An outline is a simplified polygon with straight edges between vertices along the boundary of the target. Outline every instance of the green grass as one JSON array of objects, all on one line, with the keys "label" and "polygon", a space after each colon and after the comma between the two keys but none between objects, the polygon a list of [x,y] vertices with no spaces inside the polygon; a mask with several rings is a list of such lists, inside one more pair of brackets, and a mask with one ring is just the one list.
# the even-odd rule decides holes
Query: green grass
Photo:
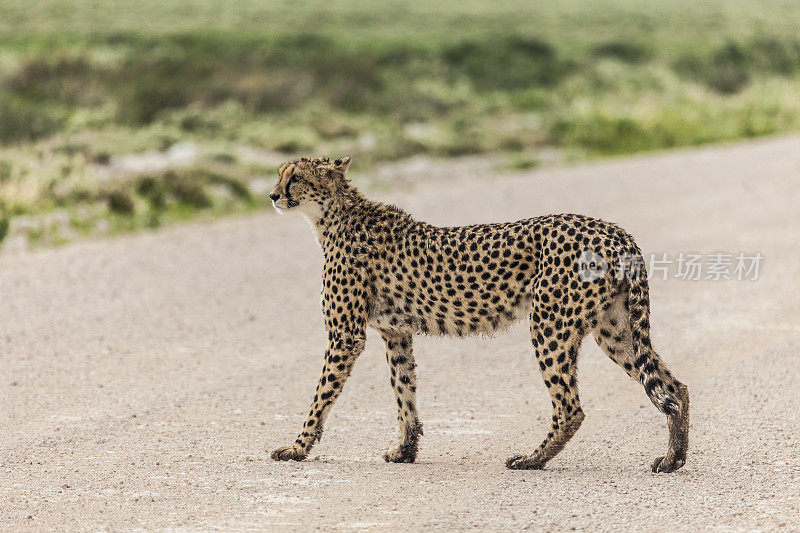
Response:
[{"label": "green grass", "polygon": [[[199,168],[216,168],[246,191],[249,182],[275,169],[236,158],[235,151],[242,147],[278,158],[298,154],[350,154],[362,169],[375,162],[422,154],[441,156],[496,152],[509,153],[509,168],[528,169],[536,165],[536,150],[553,147],[584,156],[622,154],[759,136],[800,129],[800,0],[726,0],[657,2],[653,0],[531,2],[527,0],[454,2],[413,0],[409,2],[334,0],[304,2],[241,0],[234,3],[217,0],[121,0],[103,3],[86,0],[4,0],[0,6],[0,190],[8,217],[68,208],[71,220],[78,206],[98,219],[113,217],[116,227],[150,227],[195,213],[223,213],[252,208],[253,201],[200,173]],[[142,173],[116,174],[109,184],[107,170],[121,154],[151,150],[163,151],[184,140],[201,147],[202,155],[180,180],[162,172],[155,177],[165,203],[164,212],[152,205],[153,193],[141,191]]]}]

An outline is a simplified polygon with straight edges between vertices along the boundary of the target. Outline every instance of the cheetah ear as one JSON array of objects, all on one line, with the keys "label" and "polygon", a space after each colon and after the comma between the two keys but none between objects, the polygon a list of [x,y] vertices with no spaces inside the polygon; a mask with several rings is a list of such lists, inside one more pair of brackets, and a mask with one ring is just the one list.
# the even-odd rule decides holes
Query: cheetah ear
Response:
[{"label": "cheetah ear", "polygon": [[346,156],[340,159],[336,159],[333,163],[332,166],[336,169],[344,173],[348,170],[351,160],[350,156]]}]

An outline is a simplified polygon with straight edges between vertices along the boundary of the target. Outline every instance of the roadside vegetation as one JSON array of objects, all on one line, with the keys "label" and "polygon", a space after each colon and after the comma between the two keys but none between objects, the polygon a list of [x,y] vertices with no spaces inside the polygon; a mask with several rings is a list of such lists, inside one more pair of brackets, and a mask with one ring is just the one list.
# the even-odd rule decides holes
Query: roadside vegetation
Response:
[{"label": "roadside vegetation", "polygon": [[657,2],[650,0],[536,2],[428,1],[359,3],[352,0],[302,3],[204,0],[90,2],[86,0],[5,0],[0,7],[0,234],[17,229],[36,242],[60,242],[73,236],[152,227],[202,214],[217,216],[264,206],[265,179],[273,180],[275,163],[297,154],[351,154],[362,172],[373,163],[415,156],[447,157],[487,153],[506,153],[510,170],[536,167],[539,150],[557,148],[565,159],[623,154],[760,136],[800,129],[800,1],[729,0]]}]

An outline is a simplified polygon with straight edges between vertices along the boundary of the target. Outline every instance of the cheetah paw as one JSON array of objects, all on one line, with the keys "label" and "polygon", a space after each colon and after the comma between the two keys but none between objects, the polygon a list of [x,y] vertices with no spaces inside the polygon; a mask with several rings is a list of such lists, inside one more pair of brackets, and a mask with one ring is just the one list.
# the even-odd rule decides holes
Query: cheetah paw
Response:
[{"label": "cheetah paw", "polygon": [[674,471],[680,468],[685,464],[685,460],[680,458],[676,458],[669,462],[666,457],[660,456],[655,459],[651,466],[652,472],[657,473],[669,473]]},{"label": "cheetah paw", "polygon": [[535,455],[528,456],[520,454],[510,457],[506,462],[506,467],[510,469],[523,470],[539,470],[543,468],[545,463]]},{"label": "cheetah paw", "polygon": [[270,457],[274,460],[283,461],[293,460],[296,461],[303,461],[307,455],[305,451],[296,446],[283,446],[273,451]]},{"label": "cheetah paw", "polygon": [[407,448],[400,446],[402,447],[397,447],[385,453],[383,457],[386,462],[401,463],[414,463],[415,459],[415,454],[410,452]]}]

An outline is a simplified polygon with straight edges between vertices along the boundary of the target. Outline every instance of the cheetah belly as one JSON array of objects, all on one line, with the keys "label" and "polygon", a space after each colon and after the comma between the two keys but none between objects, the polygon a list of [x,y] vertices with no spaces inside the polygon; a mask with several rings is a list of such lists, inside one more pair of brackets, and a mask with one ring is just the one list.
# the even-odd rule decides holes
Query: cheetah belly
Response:
[{"label": "cheetah belly", "polygon": [[[480,291],[470,298],[466,298],[463,293],[450,297],[443,295],[408,290],[403,292],[384,290],[371,303],[369,317],[369,325],[379,330],[410,330],[422,334],[464,336],[478,334],[489,334],[506,328],[515,322],[529,316],[533,299],[532,284],[529,280],[504,293]],[[490,294],[489,298],[481,298],[485,294]]]}]

